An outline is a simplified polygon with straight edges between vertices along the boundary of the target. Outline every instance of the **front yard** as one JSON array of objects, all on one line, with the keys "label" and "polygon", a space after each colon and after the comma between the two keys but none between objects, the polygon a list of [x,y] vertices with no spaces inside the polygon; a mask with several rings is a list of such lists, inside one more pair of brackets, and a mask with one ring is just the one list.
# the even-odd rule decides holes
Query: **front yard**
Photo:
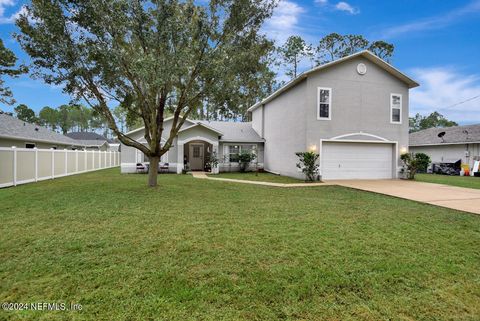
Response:
[{"label": "front yard", "polygon": [[451,176],[435,174],[418,174],[415,176],[415,180],[425,182],[450,185],[469,188],[473,188],[480,189],[480,177]]},{"label": "front yard", "polygon": [[460,319],[477,321],[480,317],[480,217],[433,206],[335,186],[296,188],[287,189],[195,179],[188,175],[160,175],[160,189],[146,189],[146,175],[120,175],[117,169],[111,169],[0,190],[0,302],[69,302],[82,304],[82,311],[55,312],[39,311],[0,311],[0,319],[159,320],[416,320]]}]

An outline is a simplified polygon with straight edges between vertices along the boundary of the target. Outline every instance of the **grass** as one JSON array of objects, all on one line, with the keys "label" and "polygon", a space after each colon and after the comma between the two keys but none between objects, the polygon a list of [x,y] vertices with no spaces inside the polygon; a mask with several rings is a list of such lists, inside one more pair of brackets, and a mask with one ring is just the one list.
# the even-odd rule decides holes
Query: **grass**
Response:
[{"label": "grass", "polygon": [[240,180],[259,181],[288,184],[291,183],[301,183],[305,181],[285,176],[282,176],[264,172],[265,173],[258,173],[257,175],[253,172],[239,173],[241,172],[232,172],[228,173],[224,172],[223,173],[212,175],[212,177],[219,178],[238,179]]},{"label": "grass", "polygon": [[480,189],[480,177],[460,176],[451,176],[435,174],[415,174],[415,180],[425,182],[443,184],[455,186],[471,188]]},{"label": "grass", "polygon": [[195,179],[188,175],[161,175],[159,180],[161,188],[146,189],[146,175],[120,175],[117,168],[0,190],[0,302],[70,302],[82,304],[82,311],[0,311],[1,320],[323,320],[478,320],[480,316],[480,216],[336,186],[327,186],[287,189]]}]

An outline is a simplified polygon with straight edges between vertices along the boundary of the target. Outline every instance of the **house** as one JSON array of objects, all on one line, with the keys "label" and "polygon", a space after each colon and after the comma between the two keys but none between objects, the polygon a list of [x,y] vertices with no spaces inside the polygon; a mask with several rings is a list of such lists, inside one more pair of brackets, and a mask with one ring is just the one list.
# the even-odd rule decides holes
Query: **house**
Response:
[{"label": "house", "polygon": [[[224,122],[214,122],[187,120],[175,139],[173,147],[161,160],[168,163],[172,171],[181,172],[185,161],[192,170],[201,170],[210,153],[216,152],[220,160],[219,171],[238,170],[238,154],[243,150],[251,150],[259,156],[250,168],[260,166],[268,171],[282,175],[301,178],[303,174],[296,166],[298,159],[294,153],[311,150],[320,154],[319,162],[321,179],[385,179],[398,177],[401,165],[400,154],[408,150],[408,135],[409,89],[418,86],[416,82],[389,64],[368,51],[363,51],[320,66],[301,74],[269,96],[247,109],[252,121],[247,123]],[[145,161],[145,157],[132,147],[122,146],[122,172],[132,172],[136,162]],[[143,127],[126,134],[135,139],[144,143]],[[167,119],[164,133],[168,133],[171,125],[171,119]]]},{"label": "house", "polygon": [[475,125],[459,126],[443,128],[430,128],[409,134],[409,148],[411,152],[418,153],[424,153],[430,156],[432,162],[455,162],[461,159],[463,164],[468,164],[472,168],[475,160],[480,160],[480,124]]},{"label": "house", "polygon": [[48,128],[26,122],[4,113],[0,113],[0,147],[10,147],[15,146],[19,148],[35,148],[48,149],[52,148],[57,149],[78,149],[83,147],[83,144],[71,138],[50,130]]},{"label": "house", "polygon": [[115,150],[111,148],[110,143],[113,143],[113,140],[110,140],[99,134],[91,132],[70,132],[65,135],[77,141],[83,145],[88,150],[97,150],[104,151]]}]

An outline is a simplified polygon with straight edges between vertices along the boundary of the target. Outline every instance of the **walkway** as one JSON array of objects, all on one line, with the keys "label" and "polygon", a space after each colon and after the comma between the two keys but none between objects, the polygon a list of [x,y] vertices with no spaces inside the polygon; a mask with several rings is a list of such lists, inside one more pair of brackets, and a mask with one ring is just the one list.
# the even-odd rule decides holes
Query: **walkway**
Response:
[{"label": "walkway", "polygon": [[220,178],[212,177],[208,175],[204,172],[191,172],[192,176],[196,178],[213,180],[229,182],[258,185],[278,187],[292,188],[295,187],[307,187],[324,186],[335,185],[328,183],[289,183],[291,184],[279,183],[270,182],[256,181],[244,180],[234,179]]}]

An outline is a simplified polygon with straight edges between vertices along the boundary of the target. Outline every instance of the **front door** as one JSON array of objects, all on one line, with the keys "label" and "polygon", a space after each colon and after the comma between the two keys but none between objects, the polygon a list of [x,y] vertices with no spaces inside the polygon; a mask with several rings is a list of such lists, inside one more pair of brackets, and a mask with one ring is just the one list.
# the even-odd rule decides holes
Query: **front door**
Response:
[{"label": "front door", "polygon": [[204,145],[202,144],[190,144],[189,151],[189,158],[190,166],[191,170],[204,170]]}]

